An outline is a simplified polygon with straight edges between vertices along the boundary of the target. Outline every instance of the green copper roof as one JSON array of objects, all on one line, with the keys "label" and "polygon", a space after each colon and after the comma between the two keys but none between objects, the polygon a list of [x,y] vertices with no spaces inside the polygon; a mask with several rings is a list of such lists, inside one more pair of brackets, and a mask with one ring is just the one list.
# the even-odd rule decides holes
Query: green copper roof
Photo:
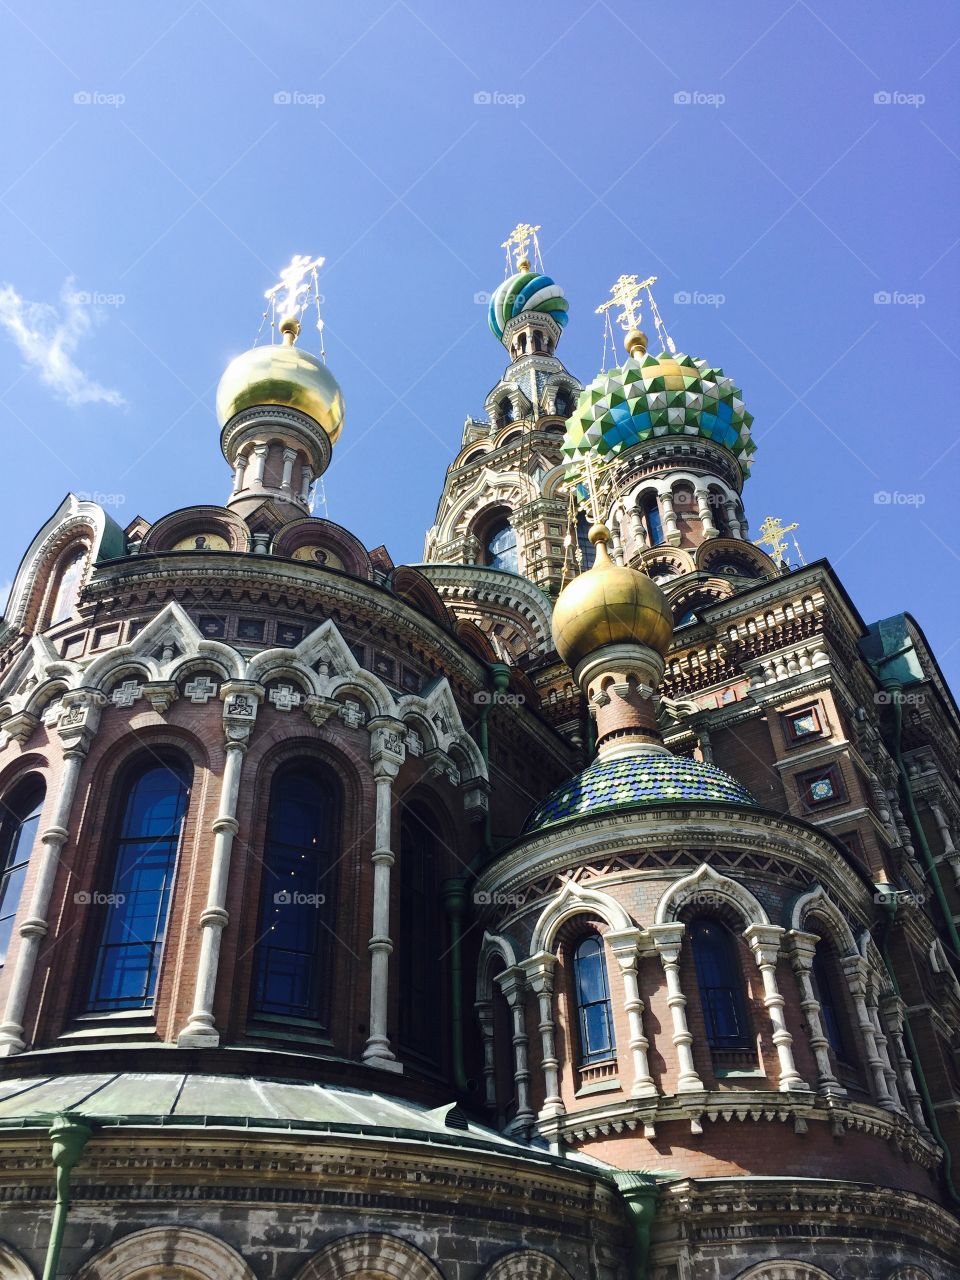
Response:
[{"label": "green copper roof", "polygon": [[639,361],[630,356],[621,367],[602,373],[582,391],[573,415],[569,420],[562,450],[572,462],[585,453],[617,454],[633,446],[661,436],[699,436],[723,446],[736,456],[745,475],[756,447],[749,434],[753,418],[745,409],[739,388],[720,369],[682,353],[657,355],[644,355]]},{"label": "green copper roof", "polygon": [[756,801],[747,789],[729,775],[714,766],[684,757],[667,754],[645,753],[609,759],[597,759],[586,769],[555,790],[531,815],[524,828],[527,833],[553,825],[574,817],[584,817],[641,806],[660,806],[681,802],[698,802],[756,806]]}]

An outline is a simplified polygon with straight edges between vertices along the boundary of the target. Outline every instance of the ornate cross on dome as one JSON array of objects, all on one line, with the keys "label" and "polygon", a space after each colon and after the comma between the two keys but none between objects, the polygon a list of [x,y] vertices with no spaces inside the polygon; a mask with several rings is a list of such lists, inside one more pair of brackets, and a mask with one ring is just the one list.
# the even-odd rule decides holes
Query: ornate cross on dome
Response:
[{"label": "ornate cross on dome", "polygon": [[656,282],[657,276],[652,276],[642,281],[635,275],[621,275],[611,289],[611,298],[596,308],[596,314],[604,314],[617,305],[622,308],[616,319],[618,324],[626,331],[639,328],[641,320],[641,310],[639,298],[644,289],[649,290],[651,285]]},{"label": "ornate cross on dome", "polygon": [[785,552],[787,543],[786,535],[799,527],[796,522],[783,526],[779,517],[767,516],[760,528],[761,537],[753,543],[758,546],[769,546],[771,557],[779,568],[786,562]]},{"label": "ornate cross on dome", "polygon": [[315,272],[326,260],[322,257],[310,258],[309,255],[294,255],[290,263],[280,271],[278,282],[267,291],[264,296],[273,306],[281,322],[291,318],[299,320],[299,315],[309,299],[305,298],[315,277]]},{"label": "ornate cross on dome", "polygon": [[539,255],[539,251],[536,234],[541,228],[539,224],[535,226],[530,224],[519,223],[502,244],[507,253],[508,265],[512,251],[518,271],[530,270],[531,265],[527,252],[528,243],[533,242],[535,252]]}]

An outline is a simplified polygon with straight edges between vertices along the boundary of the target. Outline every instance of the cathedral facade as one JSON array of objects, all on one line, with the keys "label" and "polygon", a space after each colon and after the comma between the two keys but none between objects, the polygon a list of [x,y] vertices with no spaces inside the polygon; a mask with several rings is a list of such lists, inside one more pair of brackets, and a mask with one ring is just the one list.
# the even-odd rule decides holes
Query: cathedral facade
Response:
[{"label": "cathedral facade", "polygon": [[828,562],[788,565],[784,529],[770,520],[753,542],[743,495],[755,447],[741,391],[722,369],[673,349],[650,299],[662,350],[650,355],[636,305],[648,283],[624,276],[613,293],[626,331],[623,362],[583,385],[556,354],[569,316],[562,288],[527,257],[522,234],[516,263],[490,300],[490,326],[509,362],[450,465],[420,565],[401,565],[311,509],[344,423],[343,394],[325,364],[299,344],[303,285],[288,275],[277,340],[244,353],[223,374],[215,406],[232,483],[226,503],[190,507],[121,529],[99,505],[68,495],[25,551],[0,628],[0,1279],[7,1280],[871,1280],[949,1280],[960,1275],[960,714],[918,623],[907,613],[865,623]]}]

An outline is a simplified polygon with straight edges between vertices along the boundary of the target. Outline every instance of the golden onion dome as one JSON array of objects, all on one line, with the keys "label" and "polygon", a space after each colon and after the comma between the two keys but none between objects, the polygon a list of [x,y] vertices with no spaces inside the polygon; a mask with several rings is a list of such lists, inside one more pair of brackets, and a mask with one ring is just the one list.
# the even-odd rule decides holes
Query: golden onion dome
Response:
[{"label": "golden onion dome", "polygon": [[663,656],[669,647],[673,630],[672,612],[664,594],[651,579],[639,571],[614,564],[606,550],[610,535],[605,526],[596,523],[589,531],[590,540],[596,547],[596,558],[592,567],[571,581],[561,592],[554,609],[552,624],[554,643],[559,654],[573,670],[586,657],[605,646],[613,644],[637,644],[647,646]]},{"label": "golden onion dome", "polygon": [[216,399],[216,412],[221,428],[239,412],[257,405],[280,405],[300,411],[315,420],[322,428],[331,444],[335,444],[341,432],[344,413],[343,396],[338,383],[319,358],[293,344],[299,324],[284,321],[284,342],[253,348],[236,357],[228,366],[219,383]]}]

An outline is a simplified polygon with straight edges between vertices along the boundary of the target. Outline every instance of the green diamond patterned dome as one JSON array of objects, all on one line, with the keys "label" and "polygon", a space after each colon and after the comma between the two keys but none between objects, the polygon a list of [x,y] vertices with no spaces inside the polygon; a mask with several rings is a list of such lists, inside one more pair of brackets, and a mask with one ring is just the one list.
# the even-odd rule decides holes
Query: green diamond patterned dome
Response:
[{"label": "green diamond patterned dome", "polygon": [[617,454],[637,444],[665,435],[692,435],[711,440],[733,452],[746,476],[756,446],[749,433],[753,418],[745,409],[739,387],[718,368],[709,366],[707,362],[681,353],[655,355],[628,357],[622,365],[598,376],[581,393],[574,413],[568,422],[563,449],[570,461],[592,451],[600,455]]},{"label": "green diamond patterned dome", "polygon": [[687,802],[756,806],[756,801],[748,790],[728,774],[712,765],[667,753],[646,753],[596,760],[586,769],[555,790],[531,815],[524,827],[525,834],[575,817],[595,815],[619,809]]}]

